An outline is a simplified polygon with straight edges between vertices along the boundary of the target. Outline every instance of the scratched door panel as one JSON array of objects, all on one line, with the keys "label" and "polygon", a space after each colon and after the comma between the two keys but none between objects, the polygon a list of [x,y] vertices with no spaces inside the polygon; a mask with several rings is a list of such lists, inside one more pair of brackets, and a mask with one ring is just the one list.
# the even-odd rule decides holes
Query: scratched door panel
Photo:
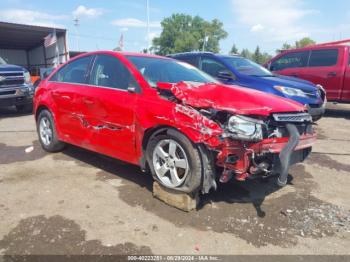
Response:
[{"label": "scratched door panel", "polygon": [[130,162],[135,162],[134,158],[135,154],[134,119],[134,111],[137,95],[128,93],[128,92],[119,90],[99,87],[85,87],[79,98],[79,115],[82,120],[84,130],[82,140],[82,146],[101,153]]}]

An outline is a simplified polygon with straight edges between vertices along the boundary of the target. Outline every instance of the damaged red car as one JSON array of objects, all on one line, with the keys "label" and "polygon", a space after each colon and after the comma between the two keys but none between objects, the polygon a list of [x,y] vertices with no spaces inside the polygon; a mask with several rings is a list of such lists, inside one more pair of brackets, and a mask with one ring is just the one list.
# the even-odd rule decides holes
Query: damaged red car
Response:
[{"label": "damaged red car", "polygon": [[66,143],[75,145],[141,166],[142,170],[149,171],[158,182],[166,187],[189,193],[196,192],[208,193],[211,188],[216,189],[218,182],[226,182],[232,178],[239,180],[268,176],[277,176],[276,182],[281,186],[287,183],[288,170],[291,165],[303,161],[309,154],[316,137],[312,124],[312,119],[304,106],[290,100],[254,90],[220,84],[210,76],[188,64],[168,58],[143,54],[101,51],[82,55],[71,60],[53,72],[47,79],[43,80],[35,94],[34,104],[35,116],[40,143],[46,151],[55,152],[62,150]]}]

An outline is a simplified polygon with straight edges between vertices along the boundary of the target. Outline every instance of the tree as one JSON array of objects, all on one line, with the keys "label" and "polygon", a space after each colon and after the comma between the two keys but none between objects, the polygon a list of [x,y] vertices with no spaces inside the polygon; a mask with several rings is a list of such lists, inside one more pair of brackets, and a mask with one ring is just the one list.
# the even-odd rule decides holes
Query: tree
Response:
[{"label": "tree", "polygon": [[252,60],[256,62],[257,63],[262,64],[263,60],[263,56],[261,52],[260,53],[260,48],[261,47],[257,46],[252,56]]},{"label": "tree", "polygon": [[310,38],[309,37],[305,37],[301,39],[300,40],[295,42],[295,45],[290,45],[289,43],[285,42],[282,46],[281,48],[276,50],[276,53],[279,53],[283,51],[296,48],[301,48],[310,45],[316,44],[316,42]]},{"label": "tree", "polygon": [[298,48],[307,47],[305,46],[316,44],[316,42],[310,38],[309,37],[305,37],[301,39],[300,40],[295,42],[295,47]]},{"label": "tree", "polygon": [[239,51],[235,44],[234,43],[229,53],[230,54],[238,54],[239,52]]},{"label": "tree", "polygon": [[219,41],[227,37],[227,33],[223,28],[223,23],[216,19],[209,22],[198,16],[193,17],[189,15],[181,14],[174,14],[170,17],[166,18],[161,22],[162,30],[160,36],[153,39],[153,44],[152,49],[156,54],[165,55],[173,53],[184,52],[189,51],[202,50],[204,45],[206,51],[219,52]]},{"label": "tree", "polygon": [[257,63],[262,65],[263,64],[270,60],[272,57],[271,55],[266,52],[262,53],[259,46],[257,46],[254,53],[251,56],[251,60],[252,60]]},{"label": "tree", "polygon": [[267,62],[272,59],[272,56],[266,52],[265,51],[262,55],[262,59],[261,63],[262,65],[266,63]]},{"label": "tree", "polygon": [[282,51],[287,50],[294,48],[293,46],[286,42],[282,45],[281,49]]},{"label": "tree", "polygon": [[245,58],[250,59],[252,58],[252,56],[251,52],[247,49],[242,49],[241,53],[240,54],[241,56]]}]

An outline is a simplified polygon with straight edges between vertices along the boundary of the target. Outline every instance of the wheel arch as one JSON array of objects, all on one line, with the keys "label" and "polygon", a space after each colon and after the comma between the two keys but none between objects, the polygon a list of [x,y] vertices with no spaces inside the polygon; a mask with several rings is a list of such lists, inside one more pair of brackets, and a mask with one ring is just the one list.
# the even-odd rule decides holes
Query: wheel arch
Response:
[{"label": "wheel arch", "polygon": [[57,135],[59,139],[62,139],[62,135],[59,124],[58,123],[55,113],[45,104],[41,104],[37,106],[35,112],[35,121],[37,122],[39,116],[42,111],[45,110],[49,111],[51,114],[55,123],[55,127],[57,132]]},{"label": "wheel arch", "polygon": [[42,112],[40,111],[47,110],[52,114],[51,110],[45,105],[41,104],[43,105],[39,105],[36,110],[35,113],[35,119],[37,122],[40,113]]},{"label": "wheel arch", "polygon": [[156,136],[164,134],[167,134],[169,130],[175,131],[180,133],[185,136],[194,144],[196,144],[196,141],[195,141],[187,134],[181,130],[173,126],[167,125],[156,125],[158,126],[151,127],[146,129],[143,134],[141,144],[141,155],[140,160],[139,162],[142,170],[144,171],[148,171],[148,164],[146,158],[146,151],[148,143],[150,139]]}]

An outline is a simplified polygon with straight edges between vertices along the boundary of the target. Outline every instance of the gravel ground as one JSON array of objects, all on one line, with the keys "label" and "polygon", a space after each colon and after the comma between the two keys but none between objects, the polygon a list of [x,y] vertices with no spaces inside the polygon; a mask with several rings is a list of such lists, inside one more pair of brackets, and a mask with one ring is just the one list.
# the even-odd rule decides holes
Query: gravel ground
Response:
[{"label": "gravel ground", "polygon": [[19,115],[10,109],[0,109],[0,254],[248,254],[252,255],[265,254],[298,254],[349,255],[350,237],[350,137],[350,106],[337,107],[333,106],[318,124],[319,138],[311,156],[305,163],[294,166],[290,171],[289,184],[283,189],[278,189],[270,179],[241,182],[233,181],[220,187],[216,192],[203,196],[199,210],[188,213],[173,208],[152,197],[152,179],[134,166],[72,146],[57,154],[48,154],[42,151],[38,143],[32,115]]}]

